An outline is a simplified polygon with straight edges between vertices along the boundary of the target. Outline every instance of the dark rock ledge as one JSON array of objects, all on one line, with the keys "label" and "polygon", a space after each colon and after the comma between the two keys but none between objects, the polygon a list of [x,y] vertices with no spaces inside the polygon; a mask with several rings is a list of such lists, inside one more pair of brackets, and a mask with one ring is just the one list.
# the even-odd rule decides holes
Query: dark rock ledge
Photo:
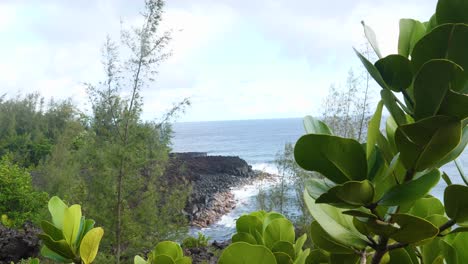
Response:
[{"label": "dark rock ledge", "polygon": [[171,155],[169,167],[166,172],[166,177],[173,178],[173,174],[183,175],[184,178],[192,184],[192,192],[189,198],[185,209],[185,213],[190,221],[191,225],[199,227],[205,227],[217,221],[221,216],[226,214],[232,210],[237,204],[231,191],[232,188],[245,185],[265,173],[260,171],[256,171],[244,160],[235,156],[209,156],[205,153],[201,152],[191,152],[189,153],[172,153]]}]

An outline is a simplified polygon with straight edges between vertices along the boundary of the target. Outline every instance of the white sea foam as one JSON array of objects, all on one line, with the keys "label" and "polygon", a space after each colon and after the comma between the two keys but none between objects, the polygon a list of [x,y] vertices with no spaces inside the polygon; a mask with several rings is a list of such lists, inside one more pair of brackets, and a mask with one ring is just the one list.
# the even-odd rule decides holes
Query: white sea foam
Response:
[{"label": "white sea foam", "polygon": [[275,175],[279,174],[278,171],[277,167],[273,164],[271,163],[256,163],[251,165],[254,170],[258,170],[266,172],[271,174],[275,174]]}]

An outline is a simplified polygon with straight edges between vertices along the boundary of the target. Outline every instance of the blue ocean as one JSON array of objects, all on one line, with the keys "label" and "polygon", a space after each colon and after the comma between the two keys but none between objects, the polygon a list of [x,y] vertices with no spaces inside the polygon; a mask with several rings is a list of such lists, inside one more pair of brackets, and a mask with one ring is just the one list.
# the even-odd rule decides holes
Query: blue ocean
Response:
[{"label": "blue ocean", "polygon": [[[294,143],[304,132],[301,118],[292,118],[288,119],[247,120],[174,123],[173,152],[206,152],[210,155],[239,156],[247,161],[255,169],[264,170],[271,173],[276,171],[274,163],[276,154],[282,151],[286,142]],[[222,217],[219,222],[207,228],[201,229],[192,229],[191,234],[200,231],[209,236],[214,240],[228,240],[235,230],[235,220],[241,215],[258,209],[256,197],[259,185],[252,185],[233,190],[238,202],[237,207],[230,213]],[[442,168],[451,178],[454,183],[463,183],[456,168],[452,163]],[[443,191],[446,184],[442,181],[433,190],[432,194],[443,200]],[[459,158],[464,168],[468,168],[468,153],[466,150]]]}]

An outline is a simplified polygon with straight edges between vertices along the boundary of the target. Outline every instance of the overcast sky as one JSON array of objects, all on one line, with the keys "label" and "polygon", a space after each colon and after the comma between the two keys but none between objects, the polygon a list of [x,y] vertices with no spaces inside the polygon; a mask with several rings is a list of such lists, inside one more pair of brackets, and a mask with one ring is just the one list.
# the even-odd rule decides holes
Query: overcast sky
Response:
[{"label": "overcast sky", "polygon": [[[360,21],[365,20],[376,32],[383,54],[396,53],[399,18],[410,17],[425,21],[432,15],[435,9],[436,0],[329,0],[325,1],[311,0],[167,0],[164,18],[165,28],[173,29],[173,40],[170,47],[174,55],[161,65],[157,80],[142,91],[145,98],[144,115],[146,119],[157,118],[174,103],[185,97],[191,97],[192,105],[180,120],[185,121],[248,119],[295,117],[320,113],[321,102],[326,95],[331,83],[339,84],[345,82],[347,70],[359,65],[351,47],[364,43]],[[86,106],[86,94],[81,82],[97,82],[103,78],[100,52],[106,33],[117,38],[121,18],[127,23],[138,21],[138,12],[143,8],[143,0],[84,0],[76,1],[54,0],[0,0],[0,94],[6,93],[11,96],[37,91],[46,97],[63,98],[70,97],[80,106]]]}]

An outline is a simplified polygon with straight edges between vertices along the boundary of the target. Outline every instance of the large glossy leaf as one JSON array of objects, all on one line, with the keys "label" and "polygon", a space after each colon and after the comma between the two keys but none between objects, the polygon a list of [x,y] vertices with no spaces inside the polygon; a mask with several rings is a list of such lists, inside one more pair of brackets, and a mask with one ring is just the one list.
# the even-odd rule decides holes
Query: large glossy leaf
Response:
[{"label": "large glossy leaf", "polygon": [[321,227],[317,221],[313,221],[311,225],[310,231],[311,239],[314,245],[319,248],[328,252],[338,253],[342,254],[346,254],[353,253],[353,249],[348,245],[342,244],[334,239]]},{"label": "large glossy leaf", "polygon": [[316,199],[333,187],[337,185],[336,184],[325,178],[312,178],[306,182],[306,190],[310,196],[314,199]]},{"label": "large glossy leaf", "polygon": [[382,116],[383,101],[380,101],[378,104],[375,112],[369,123],[368,130],[368,134],[366,146],[366,155],[367,159],[369,159],[377,141],[380,131],[381,116]]},{"label": "large glossy leaf", "polygon": [[258,217],[250,215],[242,215],[236,222],[236,228],[237,232],[242,233],[240,232],[249,233],[254,236],[257,231],[258,232],[263,233],[263,228],[262,223]]},{"label": "large glossy leaf", "polygon": [[86,233],[86,234],[83,238],[80,245],[80,256],[84,264],[89,264],[93,262],[98,252],[100,242],[104,234],[104,230],[102,228],[98,227],[92,229]]},{"label": "large glossy leaf", "polygon": [[331,135],[333,134],[328,126],[323,122],[311,116],[306,116],[303,121],[304,127],[307,134],[324,134]]},{"label": "large glossy leaf", "polygon": [[63,235],[62,230],[58,229],[56,226],[51,223],[47,221],[43,221],[42,220],[41,225],[42,230],[54,240],[56,241],[64,239]]},{"label": "large glossy leaf", "polygon": [[310,253],[307,258],[306,261],[307,264],[318,264],[329,263],[329,257],[327,253],[322,250],[318,249],[313,249],[315,250],[311,250]]},{"label": "large glossy leaf", "polygon": [[53,260],[57,262],[64,263],[71,263],[73,262],[72,259],[67,258],[50,249],[46,246],[44,246],[41,248],[41,252],[40,252],[42,256]]},{"label": "large glossy leaf", "polygon": [[452,23],[463,23],[468,24],[468,2],[461,0],[439,0],[437,6],[436,12],[437,20],[439,24]]},{"label": "large glossy leaf", "polygon": [[402,243],[414,243],[434,237],[438,234],[439,230],[438,228],[428,221],[418,217],[413,216],[406,214],[392,214],[392,220],[398,224],[399,230],[391,235],[390,237],[395,240]]},{"label": "large glossy leaf", "polygon": [[86,234],[88,232],[94,227],[95,223],[95,221],[91,219],[86,219],[86,221],[84,217],[82,217],[82,221],[83,228],[81,228],[80,236],[79,237],[78,241],[81,241]]},{"label": "large glossy leaf", "polygon": [[160,255],[164,255],[168,256],[174,260],[178,259],[183,257],[183,253],[182,249],[179,244],[176,243],[172,241],[162,241],[157,244],[155,248],[151,253],[153,255],[153,259]]},{"label": "large glossy leaf", "polygon": [[365,153],[360,144],[355,140],[326,135],[308,134],[300,138],[297,142],[294,149],[294,154],[296,162],[303,168],[310,171],[315,171],[319,172],[332,181],[338,183],[343,183],[350,180],[365,180],[367,176],[367,165]]},{"label": "large glossy leaf", "polygon": [[397,125],[403,125],[407,123],[406,116],[402,109],[400,108],[396,102],[396,98],[394,94],[389,90],[381,90],[380,94],[384,104],[387,109],[390,113],[393,118],[393,119]]},{"label": "large glossy leaf", "polygon": [[455,220],[459,224],[468,222],[468,187],[461,185],[449,185],[445,190],[444,195],[444,199],[445,209],[448,217]]},{"label": "large glossy leaf", "polygon": [[433,167],[454,149],[456,148],[460,141],[461,135],[461,123],[454,118],[445,116],[436,116],[424,119],[412,124],[400,126],[395,133],[395,140],[403,163],[407,169],[412,169],[419,171]]},{"label": "large glossy leaf", "polygon": [[389,252],[390,256],[390,260],[389,264],[419,264],[417,263],[413,263],[413,262],[410,256],[406,250],[402,248],[394,250],[393,250]]},{"label": "large glossy leaf", "polygon": [[294,260],[296,256],[295,250],[293,244],[289,243],[291,242],[283,241],[278,241],[272,246],[271,250],[273,253],[280,252],[287,254],[292,260]]},{"label": "large glossy leaf", "polygon": [[409,181],[399,185],[397,185],[390,189],[382,198],[379,202],[380,205],[390,206],[394,206],[403,204],[409,202],[414,201],[423,197],[430,192],[430,191],[439,181],[441,175],[439,171],[435,169],[422,176],[417,179]]},{"label": "large glossy leaf", "polygon": [[275,256],[276,262],[278,264],[293,264],[293,261],[290,256],[285,253],[281,252],[273,252],[274,256]]},{"label": "large glossy leaf", "polygon": [[148,264],[146,260],[144,260],[140,255],[139,257],[138,255],[134,257],[134,264]]},{"label": "large glossy leaf", "polygon": [[441,239],[439,238],[435,238],[427,243],[426,243],[420,247],[421,249],[421,256],[423,263],[434,263],[435,260],[441,255],[442,255],[440,243]]},{"label": "large glossy leaf", "polygon": [[55,241],[49,236],[45,234],[38,234],[38,236],[42,241],[47,248],[66,259],[72,259],[76,258],[74,253],[66,241],[64,240]]},{"label": "large glossy leaf", "polygon": [[192,259],[189,257],[185,256],[181,258],[180,258],[176,260],[175,259],[175,264],[192,264]]},{"label": "large glossy leaf", "polygon": [[279,218],[286,219],[282,214],[275,212],[269,212],[265,214],[263,218],[263,232],[265,231],[267,227],[272,221],[277,219]]},{"label": "large glossy leaf", "polygon": [[268,248],[272,248],[275,243],[279,241],[285,241],[293,244],[295,239],[295,233],[293,224],[288,220],[284,218],[279,218],[274,220],[268,225],[263,234],[263,239],[264,237],[265,244]]},{"label": "large glossy leaf", "polygon": [[232,236],[232,242],[245,242],[251,244],[257,244],[257,242],[254,236],[249,233],[242,232],[238,232]]},{"label": "large glossy leaf", "polygon": [[426,33],[426,29],[424,25],[420,22],[416,20],[410,19],[400,19],[399,26],[398,53],[404,57],[408,57],[411,53],[415,45]]},{"label": "large glossy leaf", "polygon": [[63,225],[64,215],[65,209],[69,208],[68,207],[61,199],[56,196],[54,196],[49,200],[48,207],[49,211],[52,217],[52,221],[55,226],[60,229],[62,229]]},{"label": "large glossy leaf", "polygon": [[317,199],[316,198],[316,203],[340,204],[342,203],[353,206],[363,206],[372,203],[374,196],[374,188],[371,182],[365,180],[360,182],[356,181],[349,181],[343,184],[336,186],[332,188],[326,193],[322,195]]},{"label": "large glossy leaf", "polygon": [[354,50],[358,57],[361,61],[368,72],[373,78],[381,87],[385,89],[389,89],[388,87],[377,68],[366,58],[355,49]]},{"label": "large glossy leaf", "polygon": [[[466,43],[468,43],[468,25],[460,24],[445,24],[435,28],[428,34],[423,37],[415,46],[412,55],[412,63],[414,72],[419,71],[423,64],[433,59],[447,59],[459,65],[464,69],[468,69],[468,55],[466,51]],[[468,76],[468,71],[465,71],[465,76]]]},{"label": "large glossy leaf", "polygon": [[464,264],[468,258],[468,251],[466,250],[468,242],[468,232],[463,232],[465,233],[457,233],[450,236],[453,236],[452,241],[448,243],[454,248],[457,256],[456,255],[459,264]]},{"label": "large glossy leaf", "polygon": [[463,129],[461,138],[460,142],[455,149],[454,149],[441,160],[438,162],[437,167],[440,167],[458,158],[463,152],[468,143],[468,126],[465,126]]},{"label": "large glossy leaf", "polygon": [[232,244],[225,249],[221,255],[218,264],[250,264],[254,263],[259,264],[275,264],[277,263],[274,255],[269,249],[264,246],[260,245],[252,245],[242,242]]},{"label": "large glossy leaf", "polygon": [[365,24],[364,21],[361,21],[361,22],[363,26],[365,35],[369,43],[378,57],[378,58],[382,58],[382,55],[379,48],[376,35],[372,28]]},{"label": "large glossy leaf", "polygon": [[439,110],[439,114],[443,115],[452,116],[460,120],[466,120],[468,117],[468,107],[466,107],[468,104],[468,95],[453,91],[449,89],[441,105]]},{"label": "large glossy leaf", "polygon": [[[436,59],[429,61],[422,66],[414,81],[414,96],[415,102],[414,115],[416,120],[418,120],[438,114],[450,114],[445,112],[457,112],[455,111],[449,111],[451,107],[455,108],[455,106],[446,106],[442,107],[447,95],[451,89],[456,90],[461,90],[457,86],[465,84],[459,80],[464,79],[463,70],[460,66],[448,60],[442,59]],[[460,104],[459,108],[467,108]]]},{"label": "large glossy leaf", "polygon": [[401,55],[390,55],[386,57],[379,60],[375,63],[375,66],[379,71],[388,88],[396,92],[400,92],[406,89],[411,85],[412,81],[412,72],[410,62],[407,58]]},{"label": "large glossy leaf", "polygon": [[165,255],[157,255],[154,259],[154,263],[161,264],[175,264],[175,263],[174,259],[169,256]]},{"label": "large glossy leaf", "polygon": [[310,254],[310,249],[308,248],[299,253],[293,263],[294,264],[306,264],[307,259],[309,254]]},{"label": "large glossy leaf", "polygon": [[437,198],[429,196],[430,197],[424,197],[417,200],[412,206],[408,212],[408,214],[409,214],[420,217],[425,219],[430,216],[433,215],[444,215],[445,210],[443,204]]},{"label": "large glossy leaf", "polygon": [[74,251],[79,247],[78,243],[79,243],[78,239],[80,234],[81,228],[81,218],[82,220],[81,206],[76,204],[65,209],[64,215],[63,232],[66,242],[71,246]]},{"label": "large glossy leaf", "polygon": [[304,192],[304,199],[307,207],[312,216],[331,237],[342,244],[362,249],[367,246],[367,239],[357,231],[353,224],[353,217],[341,213],[344,211],[337,208],[326,204],[316,204],[314,199],[309,196],[307,192]]}]

